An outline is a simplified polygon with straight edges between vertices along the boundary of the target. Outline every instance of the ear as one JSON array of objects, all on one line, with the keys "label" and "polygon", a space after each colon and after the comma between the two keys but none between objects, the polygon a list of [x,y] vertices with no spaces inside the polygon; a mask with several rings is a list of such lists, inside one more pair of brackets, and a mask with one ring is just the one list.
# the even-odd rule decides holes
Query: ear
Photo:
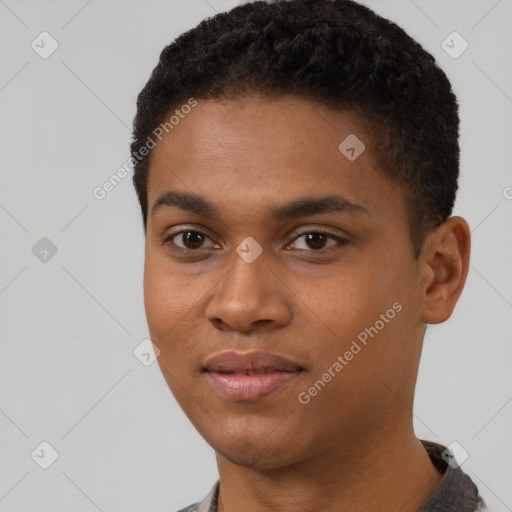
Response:
[{"label": "ear", "polygon": [[471,238],[469,226],[463,218],[455,216],[449,218],[428,236],[421,255],[422,263],[428,276],[423,282],[422,295],[423,302],[422,313],[422,321],[426,323],[435,324],[444,322],[451,316],[465,283],[469,267]]}]

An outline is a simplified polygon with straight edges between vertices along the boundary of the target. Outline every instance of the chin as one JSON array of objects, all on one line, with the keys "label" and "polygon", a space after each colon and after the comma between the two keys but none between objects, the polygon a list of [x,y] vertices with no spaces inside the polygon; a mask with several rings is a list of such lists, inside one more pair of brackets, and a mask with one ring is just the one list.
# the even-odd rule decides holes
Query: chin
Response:
[{"label": "chin", "polygon": [[268,441],[264,444],[259,441],[250,440],[246,437],[237,439],[228,435],[220,439],[213,441],[207,440],[215,451],[217,455],[236,465],[257,470],[267,470],[278,469],[287,466],[292,465],[300,460],[300,454],[293,452],[294,442],[290,445],[276,436],[271,445]]},{"label": "chin", "polygon": [[230,447],[226,449],[216,449],[216,453],[236,465],[254,469],[265,469],[265,464],[269,462],[256,445],[250,442],[246,442],[239,447]]}]

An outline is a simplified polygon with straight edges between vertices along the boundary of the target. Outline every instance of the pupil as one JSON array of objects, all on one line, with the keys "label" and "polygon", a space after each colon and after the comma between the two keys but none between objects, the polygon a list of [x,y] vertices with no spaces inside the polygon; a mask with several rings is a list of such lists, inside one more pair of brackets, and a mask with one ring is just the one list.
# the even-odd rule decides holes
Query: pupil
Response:
[{"label": "pupil", "polygon": [[[321,249],[325,244],[325,237],[327,236],[322,233],[308,233],[306,239],[308,244],[311,247],[311,242],[313,242],[313,246],[312,248],[317,249]],[[315,238],[317,243],[319,243],[320,247],[315,247]],[[318,238],[322,239],[319,242]]]},{"label": "pupil", "polygon": [[203,235],[199,233],[190,231],[192,232],[188,232],[184,233],[184,238],[185,238],[184,242],[187,247],[190,248],[199,248],[201,245],[203,241],[202,239]]}]

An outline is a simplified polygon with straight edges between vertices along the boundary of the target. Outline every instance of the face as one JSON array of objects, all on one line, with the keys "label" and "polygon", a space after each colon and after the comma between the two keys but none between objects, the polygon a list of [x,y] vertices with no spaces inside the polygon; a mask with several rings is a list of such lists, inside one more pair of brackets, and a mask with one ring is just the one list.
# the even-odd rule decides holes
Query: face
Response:
[{"label": "face", "polygon": [[[145,304],[151,339],[160,350],[159,365],[176,399],[195,427],[220,456],[241,465],[274,469],[302,461],[341,446],[355,445],[410,420],[413,391],[424,328],[421,320],[420,269],[413,255],[403,189],[380,172],[372,147],[354,113],[333,111],[300,99],[267,100],[252,98],[236,101],[201,101],[153,148],[148,181],[148,214],[144,282]],[[352,133],[366,146],[358,157],[358,145],[339,145]]]}]

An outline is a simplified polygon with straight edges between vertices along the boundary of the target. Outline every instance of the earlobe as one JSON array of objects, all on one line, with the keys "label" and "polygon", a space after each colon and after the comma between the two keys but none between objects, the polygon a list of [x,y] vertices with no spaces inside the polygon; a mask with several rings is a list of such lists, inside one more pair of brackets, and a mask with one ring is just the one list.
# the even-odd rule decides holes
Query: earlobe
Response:
[{"label": "earlobe", "polygon": [[470,229],[464,218],[455,216],[448,219],[435,230],[430,236],[424,263],[428,268],[430,275],[423,289],[423,301],[422,322],[435,324],[445,322],[451,315],[463,289],[469,268],[470,252]]}]

